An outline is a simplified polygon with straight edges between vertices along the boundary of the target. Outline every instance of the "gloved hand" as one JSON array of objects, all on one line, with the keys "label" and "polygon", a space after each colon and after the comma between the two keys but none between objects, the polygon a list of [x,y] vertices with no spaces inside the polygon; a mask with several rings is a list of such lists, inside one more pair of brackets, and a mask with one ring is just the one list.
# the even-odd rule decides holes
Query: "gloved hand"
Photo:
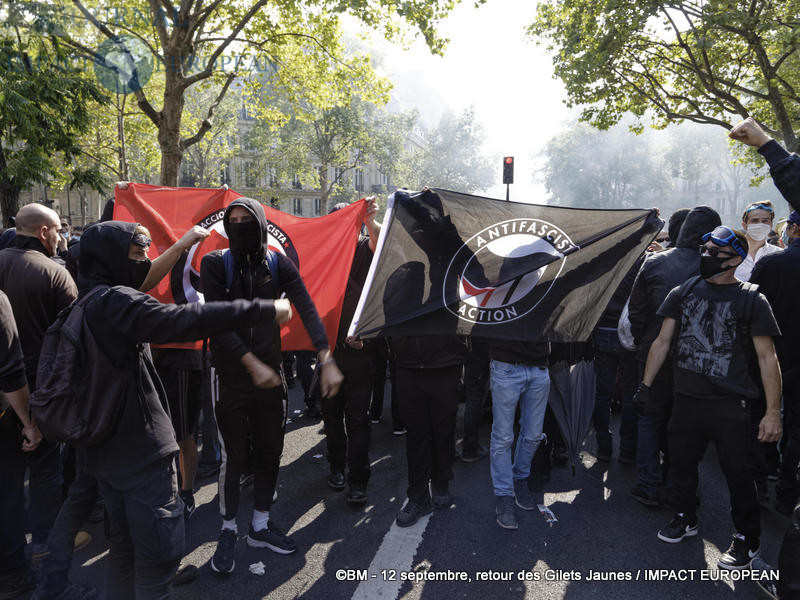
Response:
[{"label": "gloved hand", "polygon": [[640,416],[644,415],[648,403],[650,398],[650,392],[651,388],[643,383],[640,384],[633,398],[633,403],[637,413]]}]

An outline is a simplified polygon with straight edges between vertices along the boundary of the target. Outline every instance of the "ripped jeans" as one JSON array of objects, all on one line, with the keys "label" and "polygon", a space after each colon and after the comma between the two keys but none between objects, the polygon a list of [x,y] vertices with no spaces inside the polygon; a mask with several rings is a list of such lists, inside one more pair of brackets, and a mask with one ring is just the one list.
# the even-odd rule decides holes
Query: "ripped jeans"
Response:
[{"label": "ripped jeans", "polygon": [[[542,432],[550,385],[549,371],[546,367],[507,363],[492,359],[490,369],[490,383],[492,395],[493,424],[491,433],[490,470],[496,496],[514,496],[514,480],[524,480],[529,476],[533,457],[544,436]],[[514,440],[514,426],[516,410],[518,402],[520,407],[520,430],[512,463],[511,450]]]}]

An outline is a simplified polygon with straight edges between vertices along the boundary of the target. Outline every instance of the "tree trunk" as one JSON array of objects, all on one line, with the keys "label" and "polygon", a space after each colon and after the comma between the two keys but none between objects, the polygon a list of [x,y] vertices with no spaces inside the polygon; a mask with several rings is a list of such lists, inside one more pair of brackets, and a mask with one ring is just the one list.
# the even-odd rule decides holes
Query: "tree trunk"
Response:
[{"label": "tree trunk", "polygon": [[328,187],[328,164],[323,164],[320,168],[320,215],[323,216],[328,214],[328,209],[327,204],[330,191]]},{"label": "tree trunk", "polygon": [[180,127],[184,102],[182,86],[178,85],[175,74],[170,75],[170,70],[168,69],[162,116],[158,134],[158,140],[162,155],[161,162],[160,185],[176,187],[178,183],[178,176],[184,150],[181,141]]},{"label": "tree trunk", "polygon": [[[2,211],[3,227],[11,227],[10,218],[16,215],[19,208],[19,200],[20,188],[12,183],[13,182],[4,176],[0,180],[0,213]],[[5,155],[0,145],[0,173],[5,173],[7,168]]]}]

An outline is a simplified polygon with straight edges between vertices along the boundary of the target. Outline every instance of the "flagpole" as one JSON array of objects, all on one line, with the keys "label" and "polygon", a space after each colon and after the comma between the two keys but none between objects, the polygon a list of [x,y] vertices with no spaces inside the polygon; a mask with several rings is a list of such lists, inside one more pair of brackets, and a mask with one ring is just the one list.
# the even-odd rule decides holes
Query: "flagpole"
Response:
[{"label": "flagpole", "polygon": [[384,243],[392,222],[395,202],[395,194],[394,192],[387,198],[387,207],[376,248],[372,259],[367,277],[355,312],[347,333],[348,336],[353,336],[358,325],[367,297],[372,285],[379,261],[380,256],[384,247]]}]

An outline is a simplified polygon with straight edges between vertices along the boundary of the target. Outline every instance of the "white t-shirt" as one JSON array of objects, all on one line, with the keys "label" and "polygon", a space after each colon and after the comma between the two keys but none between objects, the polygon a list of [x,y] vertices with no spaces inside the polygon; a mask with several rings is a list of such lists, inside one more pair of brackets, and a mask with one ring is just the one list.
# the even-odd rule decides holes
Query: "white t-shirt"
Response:
[{"label": "white t-shirt", "polygon": [[749,281],[751,275],[756,262],[764,256],[783,251],[783,249],[767,242],[762,247],[758,249],[754,258],[749,254],[737,268],[736,267],[735,274],[736,278],[742,281]]}]

